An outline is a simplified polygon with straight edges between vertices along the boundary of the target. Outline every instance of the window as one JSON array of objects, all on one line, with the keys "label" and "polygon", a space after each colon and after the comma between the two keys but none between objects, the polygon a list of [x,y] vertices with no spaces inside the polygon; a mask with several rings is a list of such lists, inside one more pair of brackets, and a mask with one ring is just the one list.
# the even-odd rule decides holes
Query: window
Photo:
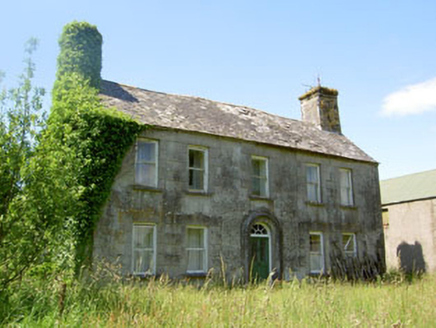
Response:
[{"label": "window", "polygon": [[207,150],[202,148],[190,147],[189,150],[189,190],[196,191],[207,191]]},{"label": "window", "polygon": [[268,162],[267,158],[253,156],[251,160],[252,166],[252,195],[264,197],[268,197],[269,190],[268,189]]},{"label": "window", "polygon": [[188,259],[187,272],[194,273],[205,273],[207,270],[207,238],[206,234],[207,230],[201,227],[187,227],[187,253]]},{"label": "window", "polygon": [[133,244],[133,266],[132,270],[134,274],[142,275],[155,273],[156,253],[156,239],[155,226],[149,225],[137,224],[133,224],[133,239],[132,237]]},{"label": "window", "polygon": [[306,171],[307,193],[307,200],[311,202],[321,203],[320,180],[319,169],[319,165],[313,164],[306,164]]},{"label": "window", "polygon": [[341,204],[347,206],[352,206],[353,204],[353,197],[352,178],[352,174],[351,170],[347,169],[340,169],[340,190]]},{"label": "window", "polygon": [[157,187],[157,170],[158,148],[158,143],[155,141],[141,139],[137,141],[136,153],[135,174],[135,183],[140,185],[153,187]]},{"label": "window", "polygon": [[318,232],[311,232],[310,235],[310,273],[314,273],[318,274],[323,272],[324,270],[324,265],[323,242],[323,238],[322,233]]},{"label": "window", "polygon": [[345,257],[356,257],[357,255],[356,239],[356,235],[353,233],[343,233],[342,236],[342,243]]}]

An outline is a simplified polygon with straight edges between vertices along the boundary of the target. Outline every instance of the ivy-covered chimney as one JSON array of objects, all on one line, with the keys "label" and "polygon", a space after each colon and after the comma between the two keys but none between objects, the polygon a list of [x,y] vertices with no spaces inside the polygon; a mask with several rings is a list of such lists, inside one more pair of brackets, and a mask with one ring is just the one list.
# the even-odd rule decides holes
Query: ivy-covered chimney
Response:
[{"label": "ivy-covered chimney", "polygon": [[89,81],[90,86],[98,89],[100,87],[102,63],[102,37],[97,28],[97,27],[86,22],[80,22],[74,21],[64,26],[59,40],[60,52],[57,62],[58,67],[57,72],[57,81],[68,74],[76,74]]},{"label": "ivy-covered chimney", "polygon": [[313,125],[322,130],[341,134],[341,129],[337,98],[338,94],[337,90],[320,86],[316,86],[298,98],[301,103],[302,120]]}]

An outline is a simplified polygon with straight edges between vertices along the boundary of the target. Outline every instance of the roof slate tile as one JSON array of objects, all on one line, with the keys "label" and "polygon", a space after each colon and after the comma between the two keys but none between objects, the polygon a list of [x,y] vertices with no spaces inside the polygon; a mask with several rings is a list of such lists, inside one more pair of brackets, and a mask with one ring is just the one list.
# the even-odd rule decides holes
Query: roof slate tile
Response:
[{"label": "roof slate tile", "polygon": [[134,118],[143,124],[166,128],[197,132],[284,147],[355,160],[375,163],[375,161],[343,135],[321,130],[305,122],[282,117],[247,107],[213,101],[197,97],[168,94],[160,92],[156,92],[107,81],[102,81],[102,87],[101,96],[104,104],[109,107],[114,107]]}]

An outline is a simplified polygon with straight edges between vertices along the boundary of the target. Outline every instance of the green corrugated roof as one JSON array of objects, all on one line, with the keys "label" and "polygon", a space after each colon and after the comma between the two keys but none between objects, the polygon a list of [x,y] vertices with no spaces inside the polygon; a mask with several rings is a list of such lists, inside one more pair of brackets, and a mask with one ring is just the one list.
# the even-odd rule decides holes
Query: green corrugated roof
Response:
[{"label": "green corrugated roof", "polygon": [[380,182],[381,190],[382,204],[386,204],[402,202],[421,199],[436,197],[436,169],[428,171],[412,174],[390,179],[384,180]]}]

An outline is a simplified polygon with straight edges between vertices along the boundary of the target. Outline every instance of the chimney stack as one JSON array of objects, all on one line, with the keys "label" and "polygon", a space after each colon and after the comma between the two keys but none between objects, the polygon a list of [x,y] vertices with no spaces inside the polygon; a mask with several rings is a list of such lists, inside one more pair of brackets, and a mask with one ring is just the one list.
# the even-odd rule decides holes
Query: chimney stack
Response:
[{"label": "chimney stack", "polygon": [[318,86],[313,88],[301,96],[299,99],[301,103],[302,121],[313,125],[322,130],[341,134],[341,129],[339,115],[338,105],[337,101],[338,91],[334,89],[330,89],[322,86]]}]

